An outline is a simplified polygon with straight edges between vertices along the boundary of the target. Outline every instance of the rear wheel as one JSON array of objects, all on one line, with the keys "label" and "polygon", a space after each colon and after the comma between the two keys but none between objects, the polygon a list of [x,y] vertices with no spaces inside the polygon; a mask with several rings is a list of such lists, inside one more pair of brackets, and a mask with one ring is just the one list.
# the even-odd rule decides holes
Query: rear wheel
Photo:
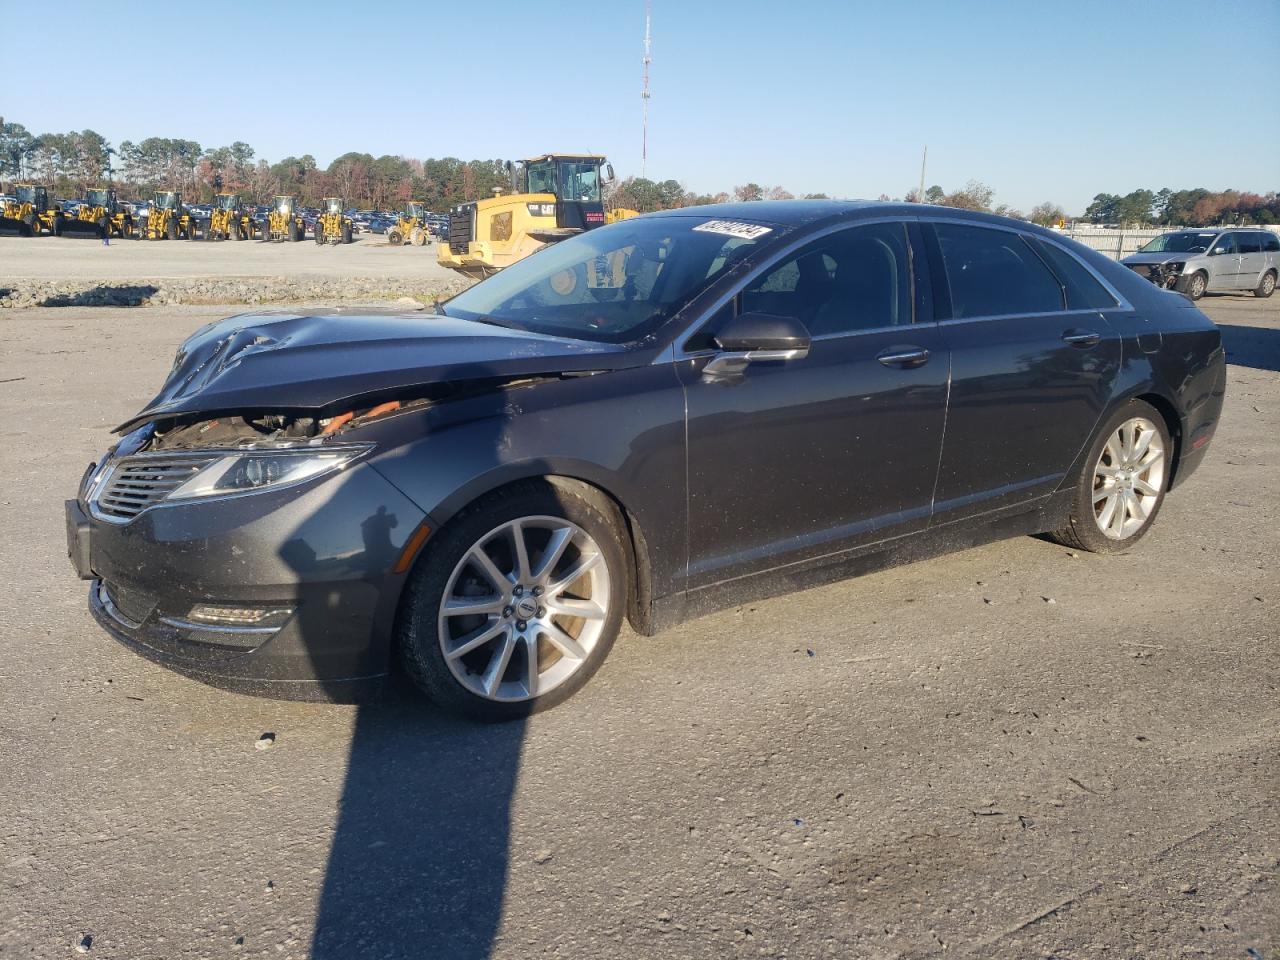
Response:
[{"label": "rear wheel", "polygon": [[341,233],[341,242],[344,244],[348,244],[352,243],[352,224],[343,222]]},{"label": "rear wheel", "polygon": [[418,246],[424,245],[426,241],[425,232],[421,227],[415,227],[411,230],[410,237],[410,241],[413,245]]},{"label": "rear wheel", "polygon": [[434,700],[452,710],[491,722],[521,717],[564,701],[589,680],[608,654],[620,628],[625,602],[626,565],[617,521],[587,499],[539,482],[503,490],[471,507],[438,533],[411,575],[400,625],[401,653],[410,677]]},{"label": "rear wheel", "polygon": [[166,235],[169,240],[177,240],[179,234],[177,221],[176,217],[170,217],[167,222],[166,229]]},{"label": "rear wheel", "polygon": [[288,240],[295,243],[301,239],[300,232],[296,221],[290,220],[288,227]]},{"label": "rear wheel", "polygon": [[1192,276],[1188,282],[1186,293],[1191,300],[1196,301],[1202,298],[1207,288],[1207,276],[1202,272],[1197,272]]},{"label": "rear wheel", "polygon": [[325,242],[325,230],[318,220],[314,228],[314,234],[316,245],[323,245]]},{"label": "rear wheel", "polygon": [[241,222],[236,221],[232,221],[229,227],[228,235],[230,240],[239,241],[244,239]]},{"label": "rear wheel", "polygon": [[1259,284],[1253,291],[1255,297],[1264,298],[1270,297],[1274,292],[1276,288],[1277,277],[1275,271],[1268,271],[1262,278]]},{"label": "rear wheel", "polygon": [[1163,502],[1171,474],[1173,447],[1168,430],[1160,413],[1144,401],[1132,400],[1110,418],[1094,442],[1077,483],[1075,499],[1067,526],[1049,535],[1058,542],[1078,549],[1107,554],[1120,553],[1130,548],[1148,532]]}]

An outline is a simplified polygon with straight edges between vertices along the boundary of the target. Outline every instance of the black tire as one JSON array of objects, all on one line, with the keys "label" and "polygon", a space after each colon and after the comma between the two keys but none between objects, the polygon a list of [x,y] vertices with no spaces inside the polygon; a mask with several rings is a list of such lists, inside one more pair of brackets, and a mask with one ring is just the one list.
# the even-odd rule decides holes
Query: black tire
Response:
[{"label": "black tire", "polygon": [[179,233],[178,223],[176,217],[172,216],[168,220],[166,226],[166,235],[167,239],[174,240],[178,239]]},{"label": "black tire", "polygon": [[387,231],[387,240],[390,245],[395,246],[401,246],[404,242],[404,237],[399,228],[392,228]]},{"label": "black tire", "polygon": [[1196,301],[1200,300],[1206,291],[1207,287],[1207,275],[1203,272],[1197,272],[1188,279],[1187,285],[1186,294],[1191,300]]},{"label": "black tire", "polygon": [[261,240],[264,242],[269,242],[271,238],[270,235],[270,227],[269,220],[264,219],[261,225]]},{"label": "black tire", "polygon": [[233,220],[230,224],[229,229],[228,238],[234,241],[240,241],[244,239],[242,228],[242,224],[237,220]]},{"label": "black tire", "polygon": [[341,229],[341,242],[344,244],[349,244],[353,242],[352,233],[352,227],[350,223],[346,223],[344,222]]},{"label": "black tire", "polygon": [[[620,629],[626,604],[627,568],[623,545],[625,534],[619,517],[573,491],[530,480],[498,491],[472,504],[429,539],[407,582],[398,621],[398,642],[401,660],[410,678],[431,700],[448,710],[485,722],[499,722],[520,718],[557,705],[575,693],[591,678],[606,658]],[[548,515],[569,520],[588,534],[598,546],[609,571],[609,605],[601,635],[580,668],[547,693],[524,701],[505,702],[487,699],[465,688],[452,674],[440,646],[437,621],[443,595],[456,565],[473,545],[493,529],[516,518]]]},{"label": "black tire", "polygon": [[1254,296],[1260,298],[1269,298],[1274,292],[1276,287],[1277,277],[1276,271],[1270,270],[1265,273],[1257,286],[1253,291]]},{"label": "black tire", "polygon": [[297,242],[302,239],[300,231],[296,221],[291,219],[288,225],[288,239],[292,242]]},{"label": "black tire", "polygon": [[324,229],[318,220],[313,230],[315,241],[317,245],[324,245],[325,241],[325,233]]},{"label": "black tire", "polygon": [[[1102,554],[1117,554],[1126,552],[1145,536],[1154,524],[1167,492],[1173,465],[1174,448],[1166,422],[1160,412],[1144,401],[1134,399],[1129,401],[1104,422],[1090,447],[1075,485],[1075,495],[1067,526],[1047,534],[1049,538],[1067,547]],[[1165,462],[1160,489],[1144,523],[1134,532],[1123,539],[1112,539],[1101,531],[1094,515],[1095,483],[1094,473],[1107,442],[1123,423],[1138,417],[1146,419],[1155,426],[1165,453]]]}]

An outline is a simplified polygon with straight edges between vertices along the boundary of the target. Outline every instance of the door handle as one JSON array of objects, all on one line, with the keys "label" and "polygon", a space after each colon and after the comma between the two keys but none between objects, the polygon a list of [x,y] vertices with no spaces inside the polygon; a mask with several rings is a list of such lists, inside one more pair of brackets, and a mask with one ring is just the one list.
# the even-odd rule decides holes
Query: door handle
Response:
[{"label": "door handle", "polygon": [[921,366],[929,360],[930,352],[927,348],[912,346],[898,346],[888,348],[877,355],[876,359],[883,365],[887,367],[897,367],[909,369]]},{"label": "door handle", "polygon": [[1063,333],[1062,340],[1069,345],[1082,349],[1092,348],[1100,342],[1101,336],[1097,332],[1072,328]]}]

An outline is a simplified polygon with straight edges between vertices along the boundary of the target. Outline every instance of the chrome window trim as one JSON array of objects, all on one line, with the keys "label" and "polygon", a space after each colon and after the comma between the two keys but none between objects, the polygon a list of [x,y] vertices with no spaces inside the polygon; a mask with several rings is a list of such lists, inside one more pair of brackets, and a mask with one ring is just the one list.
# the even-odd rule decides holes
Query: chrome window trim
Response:
[{"label": "chrome window trim", "polygon": [[[695,320],[686,325],[683,330],[673,338],[670,350],[664,350],[654,362],[672,362],[714,355],[718,351],[711,349],[687,351],[682,344],[731,301],[750,283],[804,246],[838,232],[858,227],[889,223],[907,224],[921,220],[917,215],[899,215],[840,221],[794,239],[771,258],[750,271],[726,294],[721,296]],[[919,324],[915,316],[915,269],[912,263],[912,319],[910,323],[845,333],[829,334],[812,337],[810,342],[889,330],[905,330],[920,325],[932,326],[933,324]]]}]

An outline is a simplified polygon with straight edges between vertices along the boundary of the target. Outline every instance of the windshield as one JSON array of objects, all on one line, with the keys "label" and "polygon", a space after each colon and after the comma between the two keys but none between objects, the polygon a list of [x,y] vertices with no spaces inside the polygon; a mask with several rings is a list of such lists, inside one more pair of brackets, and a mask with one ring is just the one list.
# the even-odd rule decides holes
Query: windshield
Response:
[{"label": "windshield", "polygon": [[277,213],[287,216],[292,213],[293,205],[293,197],[277,197],[275,200],[275,208]]},{"label": "windshield", "polygon": [[20,203],[35,203],[37,198],[36,193],[37,188],[32,186],[19,186],[15,188],[15,196]]},{"label": "windshield", "polygon": [[601,198],[598,161],[561,161],[562,186],[561,199],[571,201],[599,202]]},{"label": "windshield", "polygon": [[421,218],[423,214],[423,209],[421,204],[411,202],[406,205],[405,214],[407,218]]},{"label": "windshield", "polygon": [[543,161],[527,165],[527,178],[528,182],[527,189],[528,193],[556,193],[554,167],[552,161]]},{"label": "windshield", "polygon": [[175,209],[177,201],[177,194],[170,192],[168,193],[157,193],[155,197],[154,205],[161,209]]},{"label": "windshield", "polygon": [[237,208],[239,199],[237,195],[219,195],[216,200],[218,209],[229,210],[233,210]]},{"label": "windshield", "polygon": [[1174,252],[1200,253],[1209,250],[1213,239],[1219,234],[1215,231],[1207,232],[1192,232],[1188,231],[1164,234],[1154,239],[1141,248],[1139,252],[1151,252],[1155,253]]},{"label": "windshield", "polygon": [[326,201],[326,209],[329,214],[340,214],[342,211],[342,202],[340,198],[331,198]]},{"label": "windshield", "polygon": [[104,206],[108,205],[109,199],[108,191],[104,190],[89,190],[86,195],[87,203],[92,206]]},{"label": "windshield", "polygon": [[447,315],[535,332],[587,340],[621,343],[638,340],[652,332],[734,264],[783,232],[774,226],[699,217],[670,216],[631,219],[583,233],[547,247],[447,301]]}]

